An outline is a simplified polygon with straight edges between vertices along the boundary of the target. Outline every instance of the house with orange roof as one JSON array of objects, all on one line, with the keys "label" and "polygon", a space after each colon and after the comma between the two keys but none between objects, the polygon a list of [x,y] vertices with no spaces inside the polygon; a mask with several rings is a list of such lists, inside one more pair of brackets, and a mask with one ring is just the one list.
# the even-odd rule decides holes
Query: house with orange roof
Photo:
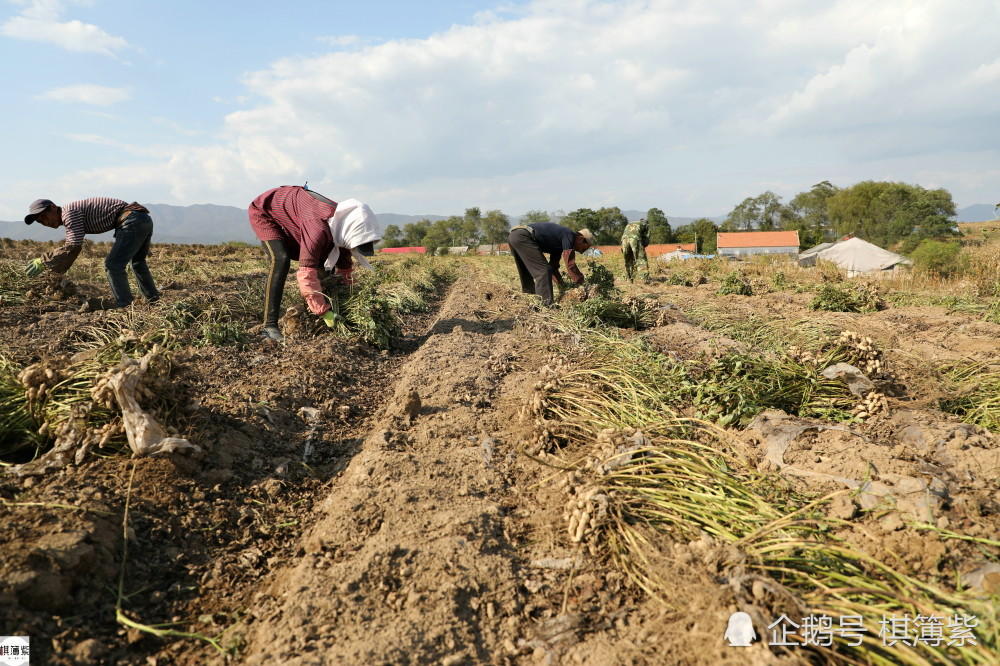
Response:
[{"label": "house with orange roof", "polygon": [[797,259],[799,251],[799,239],[797,230],[785,231],[729,232],[718,232],[717,237],[717,256],[737,259],[759,254],[785,254]]}]

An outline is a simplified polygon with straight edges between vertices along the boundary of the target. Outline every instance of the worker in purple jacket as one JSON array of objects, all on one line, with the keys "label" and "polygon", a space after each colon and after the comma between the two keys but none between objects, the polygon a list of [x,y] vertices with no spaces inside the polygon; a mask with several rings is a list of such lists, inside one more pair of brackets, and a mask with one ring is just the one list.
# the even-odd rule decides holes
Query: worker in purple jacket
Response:
[{"label": "worker in purple jacket", "polygon": [[278,327],[279,309],[291,260],[298,260],[296,280],[307,307],[329,327],[333,328],[339,315],[332,311],[322,289],[319,274],[321,268],[334,269],[346,284],[352,284],[355,259],[364,267],[370,268],[365,258],[374,255],[374,244],[381,240],[377,219],[369,207],[353,199],[338,203],[302,186],[281,186],[262,193],[249,205],[249,223],[268,256],[270,265],[265,292],[264,337],[280,341],[284,339]]},{"label": "worker in purple jacket", "polygon": [[[575,284],[583,284],[584,276],[576,266],[574,252],[585,252],[592,245],[593,235],[587,228],[576,231],[554,223],[544,222],[516,226],[511,229],[508,240],[518,271],[523,293],[536,294],[541,298],[544,305],[550,305],[553,301],[552,282],[563,284],[564,280],[559,270],[560,261],[564,261],[570,278]],[[545,254],[551,255],[546,261]]]},{"label": "worker in purple jacket", "polygon": [[148,210],[143,205],[109,197],[93,197],[59,206],[47,199],[38,199],[29,206],[29,214],[23,219],[27,225],[36,222],[53,229],[64,225],[67,231],[65,244],[31,261],[24,272],[31,277],[39,275],[47,268],[58,274],[67,272],[80,253],[85,235],[104,233],[114,229],[114,243],[105,260],[105,269],[117,307],[126,307],[132,303],[133,297],[125,267],[131,264],[140,291],[147,301],[156,301],[160,297],[146,262],[153,230],[153,223]]}]

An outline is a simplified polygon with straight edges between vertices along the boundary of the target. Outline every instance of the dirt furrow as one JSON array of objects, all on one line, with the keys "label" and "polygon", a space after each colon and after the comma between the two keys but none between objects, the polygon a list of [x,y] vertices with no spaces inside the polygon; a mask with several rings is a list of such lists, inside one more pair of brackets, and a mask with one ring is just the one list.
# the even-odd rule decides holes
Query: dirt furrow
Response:
[{"label": "dirt furrow", "polygon": [[522,606],[515,548],[505,534],[506,458],[512,447],[497,438],[497,414],[490,410],[501,377],[489,370],[491,350],[511,344],[510,322],[484,322],[474,314],[484,306],[478,290],[458,284],[444,304],[426,342],[405,362],[389,397],[360,448],[327,497],[314,508],[320,519],[300,540],[300,559],[275,575],[269,588],[260,592],[248,640],[247,664],[394,663],[486,663],[512,633],[507,622]]}]

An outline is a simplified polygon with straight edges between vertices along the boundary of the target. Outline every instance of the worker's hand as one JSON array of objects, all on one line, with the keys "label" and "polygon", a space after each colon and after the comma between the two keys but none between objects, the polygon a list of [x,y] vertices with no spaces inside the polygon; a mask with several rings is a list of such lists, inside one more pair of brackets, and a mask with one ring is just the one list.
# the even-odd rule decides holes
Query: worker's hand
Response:
[{"label": "worker's hand", "polygon": [[336,275],[340,278],[341,284],[348,286],[354,286],[356,282],[353,268],[345,269],[337,268],[335,271]]},{"label": "worker's hand", "polygon": [[327,310],[321,317],[324,323],[327,327],[332,329],[336,326],[338,322],[344,323],[344,317],[336,313],[331,310]]},{"label": "worker's hand", "polygon": [[24,270],[24,273],[29,277],[35,277],[41,274],[45,270],[45,266],[40,258],[36,258],[30,262]]}]

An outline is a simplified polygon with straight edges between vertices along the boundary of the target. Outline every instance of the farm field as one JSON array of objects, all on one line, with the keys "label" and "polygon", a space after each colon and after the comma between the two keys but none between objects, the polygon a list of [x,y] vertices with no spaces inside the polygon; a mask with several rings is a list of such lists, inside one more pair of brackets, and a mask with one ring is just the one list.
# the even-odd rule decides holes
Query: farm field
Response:
[{"label": "farm field", "polygon": [[[45,664],[787,664],[994,664],[1000,662],[1000,438],[1000,308],[995,247],[987,237],[969,248],[973,268],[950,281],[907,272],[878,281],[846,280],[833,266],[802,270],[790,262],[655,262],[649,284],[626,282],[620,259],[581,260],[590,285],[565,292],[557,308],[541,310],[520,293],[511,257],[380,257],[355,291],[331,285],[350,327],[331,333],[306,314],[292,279],[285,292],[284,345],[259,338],[265,264],[259,248],[240,246],[157,246],[149,264],[164,294],[159,303],[105,311],[104,244],[88,245],[66,280],[22,277],[20,270],[44,244],[4,241],[0,270],[0,453],[6,469],[0,478],[0,616],[5,634],[31,636],[32,657]],[[139,457],[130,455],[117,403],[101,388],[124,357],[147,360],[135,399],[173,437],[196,448]],[[730,647],[724,635],[735,612],[747,613],[757,635],[750,647]]]}]

